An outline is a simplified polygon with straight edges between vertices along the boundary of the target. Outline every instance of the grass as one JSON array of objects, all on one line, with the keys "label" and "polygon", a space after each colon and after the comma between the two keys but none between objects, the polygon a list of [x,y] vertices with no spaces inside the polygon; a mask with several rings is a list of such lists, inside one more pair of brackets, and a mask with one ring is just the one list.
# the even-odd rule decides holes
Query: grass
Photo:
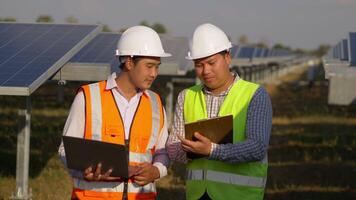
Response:
[{"label": "grass", "polygon": [[[356,199],[356,154],[354,150],[356,146],[356,106],[349,106],[339,107],[327,105],[327,82],[322,79],[323,73],[320,67],[317,81],[321,83],[310,89],[298,83],[306,80],[306,67],[302,68],[286,75],[276,82],[264,86],[271,95],[274,113],[272,134],[270,139],[269,158],[270,164],[265,199],[273,200],[284,199]],[[72,185],[70,177],[58,159],[57,150],[65,121],[77,87],[79,83],[71,83],[65,87],[65,99],[63,103],[56,102],[56,83],[50,82],[39,89],[32,97],[33,108],[32,113],[31,136],[30,177],[29,183],[34,199],[69,199]],[[8,199],[15,187],[16,152],[17,114],[17,110],[24,100],[18,97],[0,96],[0,199]],[[165,199],[179,200],[184,199],[185,183],[184,175],[186,170],[183,164],[173,163],[169,170],[169,175],[157,182],[159,199]],[[164,86],[157,84],[156,89],[164,90]],[[184,85],[176,88],[188,87]]]}]

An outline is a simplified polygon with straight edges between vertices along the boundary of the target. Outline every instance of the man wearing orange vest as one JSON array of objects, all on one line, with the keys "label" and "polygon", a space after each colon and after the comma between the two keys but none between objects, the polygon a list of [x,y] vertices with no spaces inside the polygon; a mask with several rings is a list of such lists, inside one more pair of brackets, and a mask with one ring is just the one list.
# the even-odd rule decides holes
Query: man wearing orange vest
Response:
[{"label": "man wearing orange vest", "polygon": [[[89,168],[82,172],[69,170],[73,180],[74,186],[71,199],[156,199],[156,190],[154,181],[166,175],[169,162],[168,155],[165,149],[165,144],[168,136],[164,109],[158,94],[148,90],[158,74],[158,68],[161,62],[161,57],[167,57],[171,55],[164,52],[161,41],[157,33],[150,28],[143,26],[135,26],[126,30],[121,36],[116,53],[120,60],[121,72],[110,75],[107,80],[82,86],[75,98],[64,128],[64,135],[125,145],[129,148],[129,166],[135,166],[136,170],[131,178],[125,179],[110,176],[111,170],[102,171],[100,162],[95,168]],[[62,143],[58,153],[65,164],[65,155]]]},{"label": "man wearing orange vest", "polygon": [[[187,200],[228,200],[232,199],[255,200],[263,200],[268,168],[267,151],[272,122],[272,110],[270,98],[265,89],[259,85],[243,80],[236,73],[230,72],[229,66],[231,62],[230,51],[232,45],[227,36],[220,28],[211,24],[202,24],[196,28],[191,39],[187,59],[193,61],[197,77],[201,80],[201,84],[195,85],[180,92],[177,101],[172,131],[167,143],[167,150],[171,159],[187,163],[186,196]],[[185,139],[184,124],[204,119],[218,117],[227,115],[233,115],[233,129],[232,140],[227,142],[218,144],[214,143],[202,133],[195,132],[196,141]],[[187,160],[186,152],[200,154],[202,157]]]}]

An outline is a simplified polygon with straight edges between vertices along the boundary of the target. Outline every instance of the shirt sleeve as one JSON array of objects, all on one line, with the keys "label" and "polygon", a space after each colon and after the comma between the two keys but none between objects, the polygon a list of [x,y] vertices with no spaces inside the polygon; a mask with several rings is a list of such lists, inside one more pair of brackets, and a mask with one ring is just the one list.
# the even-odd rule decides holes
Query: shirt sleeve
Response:
[{"label": "shirt sleeve", "polygon": [[167,169],[169,165],[169,159],[168,154],[165,147],[167,141],[168,135],[167,122],[166,113],[164,109],[163,107],[163,109],[164,121],[163,126],[159,135],[159,137],[156,143],[156,148],[155,152],[153,156],[153,165],[157,167],[159,171],[160,175],[160,179],[161,178],[167,175]]},{"label": "shirt sleeve", "polygon": [[172,131],[168,138],[167,144],[166,146],[168,153],[170,159],[179,162],[186,163],[187,161],[186,153],[182,148],[181,143],[178,137],[177,136],[179,135],[183,137],[185,137],[184,126],[184,118],[183,114],[184,104],[184,98],[186,91],[187,90],[183,90],[183,91],[179,93],[177,101],[175,108],[173,123],[171,130]]},{"label": "shirt sleeve", "polygon": [[249,105],[247,114],[246,135],[246,140],[233,144],[217,144],[212,151],[209,159],[218,160],[231,163],[239,163],[257,161],[262,160],[266,157],[267,152],[272,124],[272,107],[270,98],[267,92],[263,87],[259,87],[255,93]]},{"label": "shirt sleeve", "polygon": [[[85,100],[84,95],[82,91],[80,91],[75,97],[74,101],[73,102],[63,130],[63,135],[68,136],[76,137],[79,138],[83,138],[84,136],[85,122]],[[63,143],[63,141],[61,141],[58,152],[61,160],[64,165],[67,166],[66,161],[64,148]],[[83,173],[81,171],[69,169],[69,173],[74,177],[78,178],[82,178]]]}]

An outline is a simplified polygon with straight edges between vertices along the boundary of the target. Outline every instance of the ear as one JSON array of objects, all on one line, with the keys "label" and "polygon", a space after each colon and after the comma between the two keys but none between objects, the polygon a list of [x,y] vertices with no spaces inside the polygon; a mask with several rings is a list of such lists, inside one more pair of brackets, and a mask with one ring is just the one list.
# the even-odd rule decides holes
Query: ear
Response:
[{"label": "ear", "polygon": [[125,61],[125,66],[128,71],[132,70],[134,66],[134,64],[132,58],[133,57],[128,57]]},{"label": "ear", "polygon": [[228,51],[224,56],[227,64],[230,65],[231,63],[231,58],[230,51]]}]

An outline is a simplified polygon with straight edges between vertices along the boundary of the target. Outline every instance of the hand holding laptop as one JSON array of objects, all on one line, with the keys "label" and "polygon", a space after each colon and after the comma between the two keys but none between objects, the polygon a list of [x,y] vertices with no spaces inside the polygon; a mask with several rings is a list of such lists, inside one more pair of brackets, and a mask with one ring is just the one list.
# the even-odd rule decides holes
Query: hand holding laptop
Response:
[{"label": "hand holding laptop", "polygon": [[[158,178],[159,178],[159,173],[155,166],[154,166],[149,163],[144,163],[138,166],[129,166],[128,171],[130,179],[131,178],[133,178],[134,182],[142,186]],[[95,169],[91,168],[93,167],[88,167],[84,172],[84,179],[88,181],[115,181],[119,182],[124,181],[124,178],[120,177],[112,176],[110,176],[113,170],[111,169],[107,170],[104,174],[101,170],[102,168],[102,163],[98,163]]]},{"label": "hand holding laptop", "polygon": [[[84,172],[84,179],[88,181],[116,181],[121,182],[119,181],[124,181],[124,178],[115,176],[111,176],[111,174],[113,170],[111,169],[107,170],[106,172],[102,172],[102,164],[100,163],[99,162],[94,170],[92,167],[88,167]],[[138,172],[141,168],[138,166],[129,166],[128,170],[129,176],[130,177],[132,177],[138,174]]]},{"label": "hand holding laptop", "polygon": [[132,178],[138,185],[144,185],[153,181],[160,176],[157,168],[150,163],[143,163],[137,166],[130,166],[127,157],[128,154],[126,146],[92,140],[87,140],[80,138],[76,138],[67,136],[63,136],[63,140],[68,168],[78,170],[83,172],[83,177],[88,181],[122,181],[128,178]]},{"label": "hand holding laptop", "polygon": [[124,180],[120,177],[116,177],[110,176],[112,172],[112,169],[110,169],[103,173],[101,172],[102,166],[101,162],[100,164],[99,162],[94,170],[92,167],[88,167],[84,172],[84,179],[88,181],[122,181]]},{"label": "hand holding laptop", "polygon": [[146,185],[148,183],[152,182],[160,177],[159,171],[158,171],[157,167],[156,167],[150,163],[142,163],[138,166],[138,169],[134,175],[132,177],[134,182],[139,185],[142,186]]}]

